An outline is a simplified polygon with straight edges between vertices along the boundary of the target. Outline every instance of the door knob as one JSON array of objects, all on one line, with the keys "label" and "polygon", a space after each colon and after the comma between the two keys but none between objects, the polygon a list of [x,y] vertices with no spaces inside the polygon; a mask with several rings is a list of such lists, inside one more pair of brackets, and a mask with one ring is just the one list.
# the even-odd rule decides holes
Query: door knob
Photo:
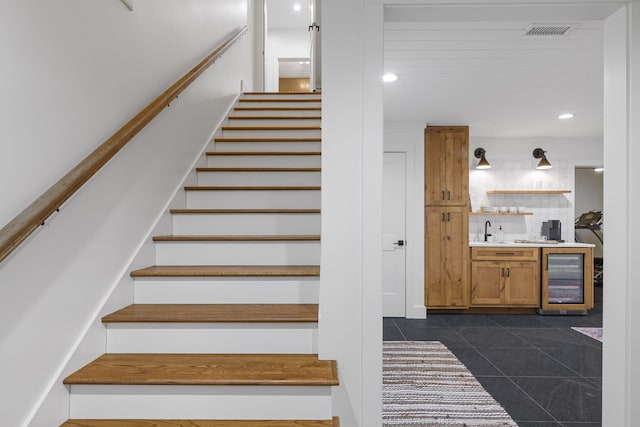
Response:
[{"label": "door knob", "polygon": [[404,246],[405,242],[404,240],[398,240],[395,244],[395,245],[400,246]]}]

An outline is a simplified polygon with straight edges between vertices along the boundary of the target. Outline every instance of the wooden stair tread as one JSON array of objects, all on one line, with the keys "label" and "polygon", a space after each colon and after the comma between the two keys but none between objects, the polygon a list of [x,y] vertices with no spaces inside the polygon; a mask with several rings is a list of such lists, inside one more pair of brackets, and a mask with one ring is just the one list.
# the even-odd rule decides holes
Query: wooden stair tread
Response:
[{"label": "wooden stair tread", "polygon": [[254,152],[240,151],[230,152],[208,151],[205,155],[212,156],[320,156],[321,152],[317,151],[301,152],[292,151],[278,152]]},{"label": "wooden stair tread", "polygon": [[300,354],[152,354],[106,353],[64,379],[65,384],[160,385],[267,385],[332,386],[338,384],[337,368],[335,360],[318,360],[318,355]]},{"label": "wooden stair tread", "polygon": [[131,272],[131,277],[245,277],[268,276],[274,277],[285,276],[319,276],[320,272],[320,267],[316,265],[298,266],[276,266],[272,265],[258,266],[226,266],[202,265],[200,266],[153,266]]},{"label": "wooden stair tread", "polygon": [[251,322],[276,322],[280,323],[299,322],[318,322],[318,305],[314,304],[132,304],[102,318],[103,323],[139,322],[152,323],[197,323],[220,322],[238,323]]},{"label": "wooden stair tread", "polygon": [[223,126],[220,128],[224,131],[264,131],[285,130],[289,130],[293,131],[300,130],[321,130],[321,126]]},{"label": "wooden stair tread", "polygon": [[262,99],[258,98],[250,99],[242,98],[238,101],[242,103],[259,102],[283,102],[300,103],[317,102],[321,102],[321,98],[292,98],[270,99]]},{"label": "wooden stair tread", "polygon": [[62,424],[60,427],[339,427],[338,417],[336,417],[332,420],[164,420],[122,419],[96,420],[71,419]]},{"label": "wooden stair tread", "polygon": [[320,209],[172,209],[169,211],[173,214],[266,214],[315,214],[320,213]]},{"label": "wooden stair tread", "polygon": [[152,241],[167,241],[171,242],[192,241],[320,241],[320,235],[163,235],[161,236],[154,236]]},{"label": "wooden stair tread", "polygon": [[288,167],[234,167],[230,168],[220,167],[200,167],[195,169],[198,172],[320,172],[322,168],[314,167]]},{"label": "wooden stair tread", "polygon": [[321,116],[228,116],[228,120],[276,120],[274,121],[283,120],[321,120]]},{"label": "wooden stair tread", "polygon": [[243,95],[281,95],[285,96],[290,95],[321,95],[322,92],[318,91],[272,91],[264,92],[248,91],[243,93]]},{"label": "wooden stair tread", "polygon": [[234,138],[230,137],[217,137],[214,142],[321,142],[321,138],[317,137],[308,137],[280,138],[276,137],[266,138],[259,138],[237,137]]},{"label": "wooden stair tread", "polygon": [[313,190],[315,191],[320,190],[320,186],[187,186],[183,188],[187,191],[276,191],[283,190],[298,191]]},{"label": "wooden stair tread", "polygon": [[277,107],[271,106],[269,107],[234,107],[234,110],[239,111],[320,111],[322,107]]}]

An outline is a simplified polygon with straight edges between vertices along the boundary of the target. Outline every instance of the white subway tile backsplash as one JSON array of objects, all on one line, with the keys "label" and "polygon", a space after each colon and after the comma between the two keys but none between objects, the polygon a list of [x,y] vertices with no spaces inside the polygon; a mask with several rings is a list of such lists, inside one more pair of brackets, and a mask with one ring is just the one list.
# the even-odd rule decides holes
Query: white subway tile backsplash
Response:
[{"label": "white subway tile backsplash", "polygon": [[[544,171],[533,170],[530,159],[522,161],[491,159],[492,168],[488,170],[470,170],[470,198],[473,211],[480,211],[481,206],[502,207],[523,207],[534,215],[519,216],[497,215],[470,215],[469,228],[470,240],[483,239],[485,221],[490,220],[492,225],[489,231],[495,236],[499,226],[503,227],[504,239],[510,241],[540,236],[543,221],[554,219],[560,220],[562,225],[562,238],[566,241],[574,242],[573,227],[574,220],[573,169],[566,160],[554,160],[552,169]],[[561,194],[515,194],[511,195],[487,194],[488,190],[571,190],[571,193]]]}]

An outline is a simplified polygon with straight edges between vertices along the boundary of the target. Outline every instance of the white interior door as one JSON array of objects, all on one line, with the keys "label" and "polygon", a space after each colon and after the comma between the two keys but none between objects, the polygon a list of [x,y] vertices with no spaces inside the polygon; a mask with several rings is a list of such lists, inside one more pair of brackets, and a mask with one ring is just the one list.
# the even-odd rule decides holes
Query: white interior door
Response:
[{"label": "white interior door", "polygon": [[406,225],[406,154],[399,152],[384,152],[383,184],[383,242],[382,271],[382,298],[383,316],[390,317],[404,317],[405,313],[406,239],[405,235]]}]

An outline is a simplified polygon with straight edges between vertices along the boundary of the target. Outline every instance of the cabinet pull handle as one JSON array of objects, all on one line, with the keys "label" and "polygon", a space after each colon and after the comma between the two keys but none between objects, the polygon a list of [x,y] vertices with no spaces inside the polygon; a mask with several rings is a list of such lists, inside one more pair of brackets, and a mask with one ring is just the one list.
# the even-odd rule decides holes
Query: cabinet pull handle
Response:
[{"label": "cabinet pull handle", "polygon": [[511,256],[515,255],[515,253],[513,252],[496,252],[496,255]]},{"label": "cabinet pull handle", "polygon": [[450,213],[447,213],[447,219],[450,223],[451,217]]},{"label": "cabinet pull handle", "polygon": [[446,213],[442,212],[442,222],[446,221],[445,220],[445,214]]},{"label": "cabinet pull handle", "polygon": [[442,190],[442,200],[445,200],[445,190]]},{"label": "cabinet pull handle", "polygon": [[508,268],[506,269],[507,277],[510,277],[510,268]]},{"label": "cabinet pull handle", "polygon": [[449,190],[447,190],[447,194],[448,200],[451,200],[451,194]]},{"label": "cabinet pull handle", "polygon": [[505,275],[505,269],[503,268],[501,268],[501,277],[504,277]]}]

